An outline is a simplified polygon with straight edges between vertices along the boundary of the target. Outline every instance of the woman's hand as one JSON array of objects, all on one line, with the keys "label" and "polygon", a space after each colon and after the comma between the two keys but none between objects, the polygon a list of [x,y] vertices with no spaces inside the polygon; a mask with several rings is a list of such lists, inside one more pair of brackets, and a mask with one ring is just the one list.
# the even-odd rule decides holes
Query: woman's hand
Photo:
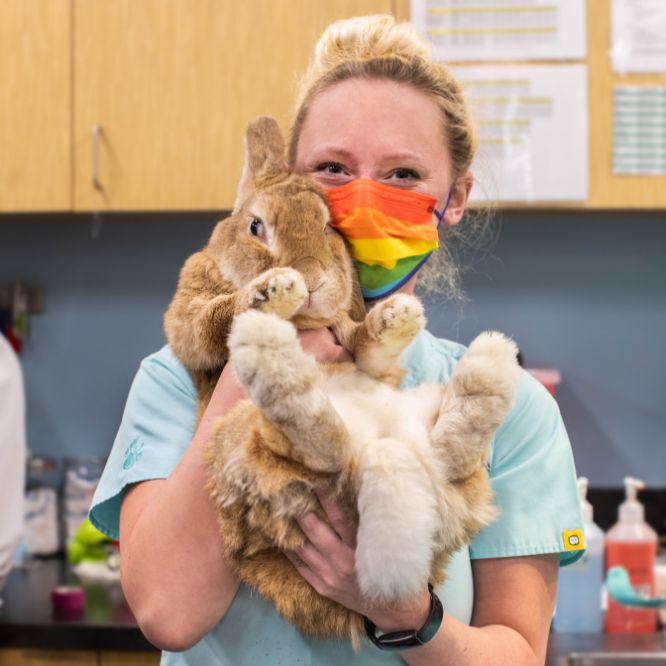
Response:
[{"label": "woman's hand", "polygon": [[317,362],[324,363],[332,363],[352,360],[352,357],[348,350],[338,343],[333,333],[328,328],[322,328],[318,329],[306,329],[298,331],[298,336],[302,347],[305,352],[313,356]]},{"label": "woman's hand", "polygon": [[295,551],[285,551],[286,555],[300,573],[318,593],[369,618],[381,631],[391,631],[403,629],[418,629],[426,622],[430,606],[430,596],[426,588],[416,597],[399,606],[389,608],[371,605],[362,597],[358,584],[355,567],[356,527],[339,504],[329,496],[318,492],[320,503],[329,520],[330,526],[314,513],[309,513],[297,520],[307,539],[305,546]]}]

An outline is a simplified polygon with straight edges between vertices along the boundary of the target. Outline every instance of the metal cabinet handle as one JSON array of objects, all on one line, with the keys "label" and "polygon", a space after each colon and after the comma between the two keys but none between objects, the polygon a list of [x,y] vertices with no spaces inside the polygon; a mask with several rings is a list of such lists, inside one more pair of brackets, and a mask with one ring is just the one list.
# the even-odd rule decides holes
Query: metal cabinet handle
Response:
[{"label": "metal cabinet handle", "polygon": [[97,124],[92,127],[92,183],[94,188],[100,192],[103,188],[99,178],[99,149],[100,137],[102,133],[102,129],[101,125]]}]

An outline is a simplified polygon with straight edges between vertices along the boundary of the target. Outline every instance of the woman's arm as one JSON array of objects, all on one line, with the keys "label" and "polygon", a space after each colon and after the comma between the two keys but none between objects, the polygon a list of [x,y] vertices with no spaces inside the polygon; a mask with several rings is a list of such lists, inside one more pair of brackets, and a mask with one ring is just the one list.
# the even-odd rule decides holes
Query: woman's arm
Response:
[{"label": "woman's arm", "polygon": [[[549,627],[555,600],[559,562],[559,554],[472,560],[474,583],[474,606],[472,626],[468,626],[445,613],[440,630],[430,642],[422,647],[401,655],[409,666],[432,666],[436,664],[477,665],[538,666],[545,663]],[[446,610],[446,600],[442,599],[443,605]]]},{"label": "woman's arm", "polygon": [[[206,477],[202,455],[214,420],[227,412],[244,394],[236,380],[231,365],[227,363],[192,441],[183,457],[167,479],[145,481],[130,488],[123,498],[120,515],[121,579],[124,593],[143,632],[152,643],[161,648],[173,651],[183,650],[193,645],[217,624],[229,607],[239,585],[224,557],[223,541],[214,507],[205,489]],[[348,353],[336,343],[331,333],[325,329],[316,331],[302,331],[299,336],[304,349],[322,363],[349,359]]]},{"label": "woman's arm", "polygon": [[[549,627],[555,598],[560,555],[549,555],[476,560],[472,562],[474,582],[474,608],[471,627],[446,614],[446,599],[442,599],[445,612],[441,627],[433,639],[422,647],[401,653],[403,660],[411,666],[435,666],[451,664],[458,666],[487,665],[533,666],[544,663]],[[427,591],[403,607],[389,610],[367,606],[359,594],[354,567],[355,529],[334,502],[323,497],[319,499],[334,529],[312,513],[298,521],[309,540],[303,549],[287,554],[301,574],[320,593],[370,618],[381,631],[393,631],[420,627],[424,624],[429,608],[429,596]]]},{"label": "woman's arm", "polygon": [[183,650],[192,645],[213,627],[225,613],[239,585],[225,559],[216,513],[205,488],[206,480],[202,454],[214,418],[227,412],[244,395],[228,364],[222,373],[207,409],[186,453],[167,479],[145,481],[132,487],[122,501],[120,517],[121,579],[124,593],[142,631],[151,642],[160,648],[173,651]]}]

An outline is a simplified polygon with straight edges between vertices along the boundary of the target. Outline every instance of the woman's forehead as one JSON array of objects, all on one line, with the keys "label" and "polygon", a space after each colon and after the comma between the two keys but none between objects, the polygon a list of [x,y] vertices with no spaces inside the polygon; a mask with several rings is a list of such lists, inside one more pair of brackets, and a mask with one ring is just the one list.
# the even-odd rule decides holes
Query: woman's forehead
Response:
[{"label": "woman's forehead", "polygon": [[369,150],[378,154],[392,154],[397,157],[415,154],[422,157],[441,152],[445,146],[444,139],[443,117],[437,103],[426,94],[406,84],[383,79],[361,79],[355,78],[336,83],[317,95],[311,104],[300,135],[298,144],[297,159],[324,147],[354,154],[365,153]]}]

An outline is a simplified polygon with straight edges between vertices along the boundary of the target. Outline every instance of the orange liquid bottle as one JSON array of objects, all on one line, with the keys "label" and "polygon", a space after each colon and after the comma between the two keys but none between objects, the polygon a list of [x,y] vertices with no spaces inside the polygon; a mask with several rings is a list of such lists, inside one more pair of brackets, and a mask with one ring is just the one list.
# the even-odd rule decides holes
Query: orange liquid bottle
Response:
[{"label": "orange liquid bottle", "polygon": [[[638,593],[647,596],[655,595],[655,564],[657,548],[657,534],[644,520],[644,507],[636,499],[637,490],[643,488],[645,484],[628,476],[625,480],[627,499],[619,508],[618,522],[608,531],[606,538],[606,569],[616,566],[622,566],[627,570],[632,584]],[[606,633],[651,633],[656,631],[656,610],[629,607],[618,604],[609,597],[605,623]]]}]

